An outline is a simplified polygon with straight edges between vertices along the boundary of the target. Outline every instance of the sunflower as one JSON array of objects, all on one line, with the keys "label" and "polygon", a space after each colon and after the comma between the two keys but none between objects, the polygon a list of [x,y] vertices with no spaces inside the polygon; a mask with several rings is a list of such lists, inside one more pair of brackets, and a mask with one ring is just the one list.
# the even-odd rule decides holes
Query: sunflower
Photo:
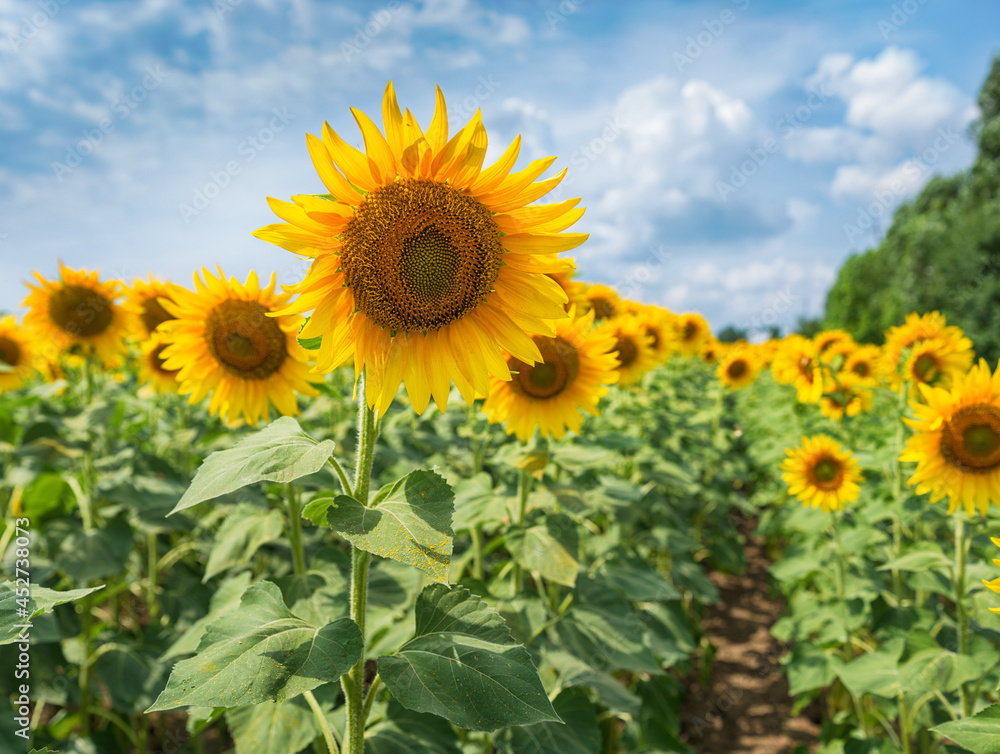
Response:
[{"label": "sunflower", "polygon": [[483,407],[491,423],[506,422],[507,432],[526,442],[531,437],[537,426],[543,436],[563,437],[567,429],[578,433],[583,421],[581,410],[596,416],[598,400],[609,391],[607,386],[618,381],[617,360],[614,351],[616,340],[610,329],[592,327],[595,313],[591,311],[581,317],[556,322],[556,337],[535,336],[534,340],[543,358],[541,362],[529,364],[509,355],[506,363],[513,376],[510,382],[492,377],[490,392]]},{"label": "sunflower", "polygon": [[35,374],[36,356],[32,337],[17,321],[13,315],[0,317],[0,393],[15,390]]},{"label": "sunflower", "polygon": [[[987,580],[983,579],[983,583],[993,592],[1000,594],[1000,577],[992,580]],[[998,547],[1000,547],[1000,538],[995,537],[991,537],[992,543]],[[990,611],[995,613],[1000,614],[1000,608],[989,608]],[[994,565],[1000,566],[1000,559],[993,559]]]},{"label": "sunflower", "polygon": [[83,358],[95,358],[108,366],[119,365],[126,350],[125,337],[132,328],[132,318],[127,309],[116,303],[120,295],[120,283],[116,281],[100,281],[98,271],[71,270],[60,262],[60,276],[58,280],[47,280],[37,272],[33,273],[40,285],[27,284],[31,291],[22,304],[30,309],[24,319],[24,325],[55,352],[69,352]]},{"label": "sunflower", "polygon": [[453,381],[468,404],[489,391],[489,375],[509,380],[502,350],[529,364],[542,360],[531,335],[556,336],[552,320],[566,318],[567,295],[552,277],[551,255],[580,246],[588,235],[562,232],[582,216],[578,198],[547,205],[529,205],[556,187],[566,173],[536,182],[556,158],[537,160],[520,172],[510,173],[520,150],[519,136],[494,165],[483,170],[488,138],[479,113],[449,141],[445,100],[438,87],[435,114],[425,133],[408,110],[401,115],[391,81],[385,91],[382,110],[385,137],[365,114],[352,110],[366,143],[364,153],[347,144],[325,123],[321,139],[307,135],[310,156],[329,194],[321,196],[299,195],[290,203],[269,199],[270,206],[285,222],[256,230],[257,237],[314,260],[303,282],[285,289],[299,296],[279,314],[314,312],[300,336],[321,339],[315,371],[327,373],[353,357],[356,382],[364,371],[366,402],[382,414],[404,381],[413,408],[421,414],[432,397],[443,411]]},{"label": "sunflower", "polygon": [[900,460],[918,463],[910,482],[919,494],[931,493],[931,503],[947,496],[951,515],[961,503],[971,516],[977,508],[985,517],[991,501],[1000,502],[1000,371],[992,375],[984,359],[966,373],[956,377],[950,389],[919,385],[925,403],[911,402],[916,419],[903,419],[917,432],[909,438]]},{"label": "sunflower", "polygon": [[860,492],[859,483],[864,481],[853,455],[833,439],[825,435],[817,435],[812,437],[803,437],[800,447],[785,450],[788,456],[780,466],[784,473],[781,478],[789,485],[789,493],[797,497],[806,505],[821,507],[824,513],[841,509],[848,503],[856,501]]},{"label": "sunflower", "polygon": [[575,279],[575,271],[573,261],[569,259],[559,259],[554,261],[566,264],[546,274],[558,283],[566,295],[568,300],[564,307],[568,313],[574,306],[577,316],[581,316],[590,310],[590,303],[585,294],[586,284]]},{"label": "sunflower", "polygon": [[164,365],[163,351],[168,345],[159,336],[155,336],[142,344],[141,355],[138,366],[138,377],[141,384],[148,384],[155,393],[163,394],[176,393],[178,389],[178,379],[179,369],[167,369]]},{"label": "sunflower", "polygon": [[793,385],[797,389],[799,403],[818,403],[823,393],[824,383],[824,368],[819,358],[817,349],[813,341],[800,335],[791,335],[786,337],[775,354],[771,367],[774,378],[780,383]]},{"label": "sunflower", "polygon": [[871,408],[873,397],[871,390],[866,387],[862,380],[849,372],[842,371],[833,378],[828,378],[826,388],[819,402],[821,414],[837,421],[841,420],[844,416],[853,417]]},{"label": "sunflower", "polygon": [[711,334],[707,321],[700,314],[688,312],[677,315],[674,320],[675,334],[675,341],[681,354],[692,356],[700,353],[705,342],[710,338]]},{"label": "sunflower", "polygon": [[589,308],[595,310],[595,321],[600,322],[609,320],[618,314],[622,301],[617,292],[609,286],[601,284],[589,284],[584,291],[584,295],[587,300]]},{"label": "sunflower", "polygon": [[903,366],[901,377],[915,385],[924,384],[935,387],[948,388],[955,376],[966,373],[972,364],[973,354],[971,350],[958,348],[953,340],[937,336],[914,344]]},{"label": "sunflower", "polygon": [[603,334],[610,334],[614,339],[611,350],[616,354],[618,361],[619,384],[623,386],[633,384],[642,378],[642,376],[657,365],[651,337],[647,335],[643,323],[634,315],[621,315],[600,324],[597,328]]},{"label": "sunflower", "polygon": [[159,325],[174,317],[160,304],[160,299],[170,300],[170,284],[162,281],[150,275],[149,280],[136,279],[126,291],[127,303],[136,316],[139,326],[139,337],[146,338],[153,334]]},{"label": "sunflower", "polygon": [[812,338],[819,356],[825,363],[833,363],[837,355],[843,356],[854,348],[855,344],[852,336],[841,328],[836,330],[822,331]]},{"label": "sunflower", "polygon": [[709,365],[716,365],[726,350],[726,346],[711,336],[703,342],[699,355],[703,362]]},{"label": "sunflower", "polygon": [[266,288],[261,289],[256,273],[251,272],[245,284],[232,277],[227,282],[220,268],[218,278],[203,268],[204,281],[195,273],[195,293],[174,284],[170,289],[171,301],[164,300],[164,306],[175,319],[164,322],[157,331],[167,345],[159,354],[162,370],[177,371],[178,393],[190,396],[189,403],[197,403],[211,393],[210,412],[222,416],[230,423],[236,423],[241,415],[250,426],[269,416],[269,402],[283,415],[298,414],[295,392],[310,396],[319,395],[309,380],[309,353],[299,345],[296,337],[303,319],[296,316],[270,316],[278,309],[287,305],[289,295],[276,295],[274,274]]},{"label": "sunflower", "polygon": [[737,346],[730,350],[721,357],[715,374],[722,384],[734,390],[746,387],[753,383],[756,378],[760,368],[748,346]]},{"label": "sunflower", "polygon": [[884,363],[882,359],[882,350],[876,345],[862,345],[857,347],[847,355],[841,370],[844,374],[849,374],[858,381],[859,386],[875,387],[879,385],[884,374]]},{"label": "sunflower", "polygon": [[885,334],[886,342],[883,348],[884,367],[893,388],[898,390],[903,382],[899,373],[908,361],[907,352],[922,342],[933,339],[940,339],[950,344],[952,350],[956,352],[969,352],[968,359],[971,365],[973,344],[958,327],[947,325],[946,318],[937,311],[922,315],[912,313],[908,314],[903,325],[890,328]]},{"label": "sunflower", "polygon": [[649,338],[655,361],[659,363],[665,362],[671,354],[674,348],[674,335],[673,316],[670,311],[659,306],[647,305],[639,305],[635,313]]}]

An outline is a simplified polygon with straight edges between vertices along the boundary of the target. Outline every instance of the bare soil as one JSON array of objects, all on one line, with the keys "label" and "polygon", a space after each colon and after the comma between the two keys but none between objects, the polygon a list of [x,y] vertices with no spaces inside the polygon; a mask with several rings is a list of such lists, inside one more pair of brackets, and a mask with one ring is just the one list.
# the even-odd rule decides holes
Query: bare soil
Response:
[{"label": "bare soil", "polygon": [[779,660],[788,649],[771,635],[770,628],[781,615],[785,602],[772,596],[767,568],[769,564],[763,540],[752,536],[756,521],[744,521],[740,527],[746,538],[747,570],[742,576],[711,571],[709,576],[719,589],[722,602],[706,610],[702,626],[715,650],[707,686],[703,685],[696,671],[688,680],[688,692],[682,714],[682,739],[700,754],[788,754],[800,745],[814,751],[818,743],[819,721],[809,707],[798,717],[792,717],[792,702]]}]

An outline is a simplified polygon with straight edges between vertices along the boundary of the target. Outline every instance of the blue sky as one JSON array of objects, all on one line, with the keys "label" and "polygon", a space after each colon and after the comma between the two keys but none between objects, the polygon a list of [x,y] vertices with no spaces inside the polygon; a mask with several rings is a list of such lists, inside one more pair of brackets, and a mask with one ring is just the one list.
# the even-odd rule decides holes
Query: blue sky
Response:
[{"label": "blue sky", "polygon": [[559,157],[551,172],[570,168],[559,197],[581,196],[589,210],[576,227],[592,236],[575,254],[582,278],[614,285],[634,298],[707,314],[713,326],[791,325],[799,315],[817,313],[838,266],[850,253],[870,246],[888,223],[893,208],[915,194],[932,175],[966,168],[975,154],[966,130],[977,114],[975,98],[993,56],[999,52],[1000,4],[993,0],[900,2],[720,0],[711,2],[537,0],[491,3],[457,0],[382,3],[250,0],[87,2],[83,0],[0,0],[0,309],[17,310],[32,270],[54,276],[58,260],[128,280],[152,272],[189,285],[193,269],[220,264],[228,274],[274,271],[288,285],[302,278],[305,263],[249,234],[274,219],[264,198],[323,191],[306,152],[305,132],[318,133],[324,120],[352,142],[362,144],[348,107],[378,115],[385,82],[393,79],[400,102],[426,124],[433,110],[435,82],[444,89],[453,125],[481,108],[490,139],[489,161],[521,133],[521,163],[550,154]]}]

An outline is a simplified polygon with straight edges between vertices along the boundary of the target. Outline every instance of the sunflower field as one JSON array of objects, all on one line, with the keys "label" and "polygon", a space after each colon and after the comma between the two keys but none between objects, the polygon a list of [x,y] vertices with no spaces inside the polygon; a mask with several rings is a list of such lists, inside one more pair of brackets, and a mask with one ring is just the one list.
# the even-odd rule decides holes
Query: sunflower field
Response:
[{"label": "sunflower field", "polygon": [[708,719],[686,707],[691,690],[708,683],[716,652],[704,619],[720,605],[716,574],[742,574],[749,540],[762,543],[770,563],[766,591],[782,614],[768,629],[780,650],[791,718],[815,719],[816,739],[795,753],[868,754],[1000,751],[1000,538],[993,502],[1000,502],[1000,375],[975,358],[974,344],[937,312],[914,313],[886,333],[884,346],[860,344],[840,329],[755,343],[717,341],[704,318],[620,298],[611,287],[576,280],[569,252],[587,239],[569,229],[584,214],[579,199],[540,204],[566,173],[542,179],[554,157],[518,169],[519,139],[493,165],[484,166],[487,138],[480,114],[452,134],[442,93],[426,129],[398,105],[391,82],[385,91],[381,125],[355,110],[363,151],[326,126],[306,139],[309,156],[328,193],[267,200],[279,219],[254,235],[310,262],[302,282],[278,290],[274,275],[238,278],[203,268],[189,287],[156,279],[119,281],[63,265],[28,284],[24,318],[0,318],[0,551],[1,751],[70,753],[597,754],[701,751],[702,729],[720,726],[727,706]]}]

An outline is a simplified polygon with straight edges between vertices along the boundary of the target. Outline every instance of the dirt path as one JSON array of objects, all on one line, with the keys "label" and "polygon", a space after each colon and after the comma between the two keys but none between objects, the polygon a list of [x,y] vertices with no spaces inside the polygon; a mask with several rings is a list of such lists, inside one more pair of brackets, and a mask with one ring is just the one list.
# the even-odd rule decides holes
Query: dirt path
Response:
[{"label": "dirt path", "polygon": [[716,649],[708,686],[702,686],[696,674],[691,678],[682,715],[684,741],[700,754],[787,754],[800,744],[814,750],[820,727],[806,715],[791,719],[792,703],[779,661],[785,650],[770,634],[769,627],[781,616],[783,601],[771,599],[767,570],[768,564],[763,541],[752,537],[754,520],[740,527],[746,537],[747,570],[743,576],[710,573],[710,577],[719,589],[722,602],[706,611],[703,627]]}]

